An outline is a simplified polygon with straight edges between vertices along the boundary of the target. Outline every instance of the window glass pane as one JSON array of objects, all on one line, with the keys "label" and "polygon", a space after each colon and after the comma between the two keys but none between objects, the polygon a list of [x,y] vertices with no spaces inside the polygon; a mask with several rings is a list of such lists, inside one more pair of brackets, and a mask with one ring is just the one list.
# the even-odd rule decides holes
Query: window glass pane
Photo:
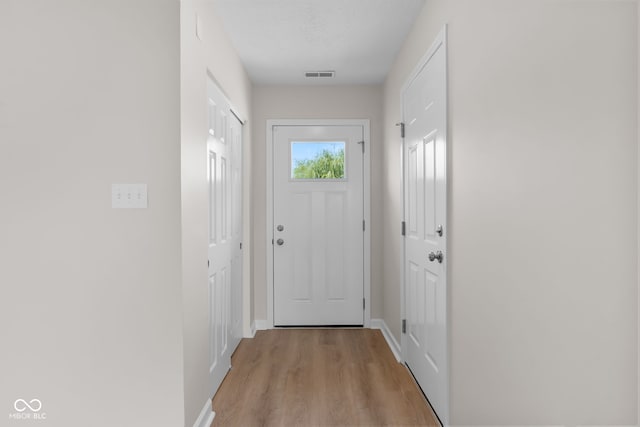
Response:
[{"label": "window glass pane", "polygon": [[304,180],[331,179],[345,179],[345,142],[336,141],[322,142],[291,142],[291,178]]}]

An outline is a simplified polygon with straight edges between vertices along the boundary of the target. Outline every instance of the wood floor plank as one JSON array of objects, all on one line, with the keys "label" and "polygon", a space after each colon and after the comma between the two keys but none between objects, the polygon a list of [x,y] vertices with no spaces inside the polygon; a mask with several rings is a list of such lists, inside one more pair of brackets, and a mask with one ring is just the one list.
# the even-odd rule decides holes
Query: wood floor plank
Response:
[{"label": "wood floor plank", "polygon": [[212,426],[406,426],[439,426],[438,422],[407,369],[396,361],[379,330],[364,329],[278,329],[258,332],[254,339],[243,339],[232,358],[232,368],[212,401],[216,415]]}]

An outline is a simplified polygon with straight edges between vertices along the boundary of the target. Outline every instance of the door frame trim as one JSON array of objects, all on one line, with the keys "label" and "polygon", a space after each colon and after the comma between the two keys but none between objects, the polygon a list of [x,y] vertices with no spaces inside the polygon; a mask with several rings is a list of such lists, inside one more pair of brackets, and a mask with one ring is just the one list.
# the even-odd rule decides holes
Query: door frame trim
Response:
[{"label": "door frame trim", "polygon": [[371,187],[370,154],[371,150],[370,137],[370,119],[268,119],[266,123],[266,170],[267,174],[266,185],[266,238],[266,267],[267,299],[267,328],[274,329],[274,283],[272,239],[274,238],[272,232],[274,225],[273,220],[273,134],[272,130],[274,126],[363,126],[364,144],[365,144],[363,177],[364,181],[364,218],[366,226],[364,233],[364,296],[365,300],[364,321],[364,327],[369,328],[371,324],[371,303],[370,299],[371,291]]}]

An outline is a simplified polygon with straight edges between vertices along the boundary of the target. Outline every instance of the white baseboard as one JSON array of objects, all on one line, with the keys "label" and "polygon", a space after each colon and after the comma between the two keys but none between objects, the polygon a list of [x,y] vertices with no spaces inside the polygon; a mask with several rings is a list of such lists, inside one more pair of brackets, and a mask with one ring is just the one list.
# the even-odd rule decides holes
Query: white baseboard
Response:
[{"label": "white baseboard", "polygon": [[400,346],[391,332],[388,327],[384,319],[371,319],[371,329],[380,329],[386,341],[395,357],[398,362],[402,362],[401,350]]},{"label": "white baseboard", "polygon": [[255,319],[251,324],[250,328],[250,332],[251,332],[250,338],[254,338],[256,333],[256,326]]},{"label": "white baseboard", "polygon": [[212,400],[208,399],[204,406],[195,423],[193,427],[210,427],[215,417],[215,413],[212,409]]},{"label": "white baseboard", "polygon": [[255,321],[255,329],[258,330],[265,330],[269,329],[267,324],[267,320],[257,319]]}]

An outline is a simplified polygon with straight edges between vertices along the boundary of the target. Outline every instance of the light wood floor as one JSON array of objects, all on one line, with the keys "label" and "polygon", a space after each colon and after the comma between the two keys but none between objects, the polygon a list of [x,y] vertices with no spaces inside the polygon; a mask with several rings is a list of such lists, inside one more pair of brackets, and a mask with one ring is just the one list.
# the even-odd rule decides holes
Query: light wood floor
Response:
[{"label": "light wood floor", "polygon": [[216,414],[213,426],[395,426],[406,425],[439,426],[429,406],[407,369],[396,361],[380,331],[365,329],[279,329],[258,332],[254,339],[243,339],[232,358],[233,368],[227,376],[213,400],[213,407]]}]

